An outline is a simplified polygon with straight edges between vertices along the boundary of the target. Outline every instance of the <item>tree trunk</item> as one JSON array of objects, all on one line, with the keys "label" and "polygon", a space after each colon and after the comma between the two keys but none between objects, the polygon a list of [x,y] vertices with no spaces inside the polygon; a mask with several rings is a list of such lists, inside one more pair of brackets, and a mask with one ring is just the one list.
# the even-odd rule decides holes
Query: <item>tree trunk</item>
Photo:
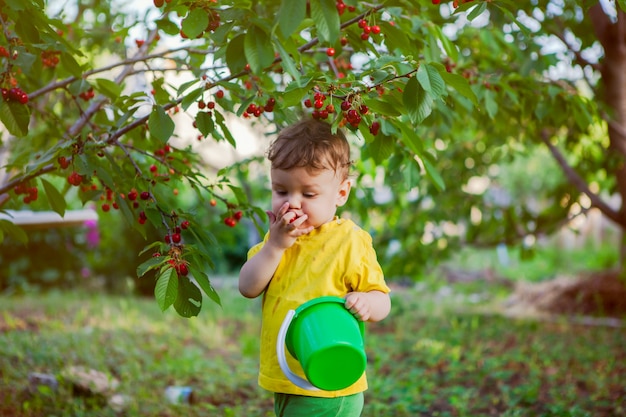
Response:
[{"label": "tree trunk", "polygon": [[604,58],[601,64],[601,71],[604,95],[602,99],[606,105],[607,111],[606,118],[610,143],[606,160],[617,160],[617,163],[612,165],[617,185],[617,191],[622,199],[618,210],[619,216],[619,225],[622,231],[622,236],[620,248],[620,265],[622,272],[626,263],[626,14],[617,7],[617,20],[612,22],[603,10],[601,5],[597,3],[589,11],[597,37],[604,49]]}]

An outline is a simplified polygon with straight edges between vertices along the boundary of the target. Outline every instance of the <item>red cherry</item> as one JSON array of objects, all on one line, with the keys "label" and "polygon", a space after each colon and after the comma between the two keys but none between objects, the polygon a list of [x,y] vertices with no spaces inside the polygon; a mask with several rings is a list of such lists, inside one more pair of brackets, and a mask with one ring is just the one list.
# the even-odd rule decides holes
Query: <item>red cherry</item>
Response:
[{"label": "red cherry", "polygon": [[150,197],[150,193],[148,191],[144,191],[140,194],[140,198],[143,200],[148,200]]},{"label": "red cherry", "polygon": [[371,29],[372,33],[376,34],[380,34],[381,32],[381,30],[380,26],[376,25],[372,26]]},{"label": "red cherry", "polygon": [[224,223],[228,226],[230,227],[234,227],[236,225],[236,221],[235,219],[231,217],[228,217],[224,219]]},{"label": "red cherry", "polygon": [[365,19],[361,19],[360,21],[359,19],[358,26],[361,28],[365,28],[363,27],[367,26],[367,21]]},{"label": "red cherry", "polygon": [[133,190],[131,190],[127,195],[129,200],[134,201],[138,196],[138,195],[137,191]]},{"label": "red cherry", "polygon": [[182,222],[180,227],[184,230],[188,228],[190,224],[189,221],[186,220]]},{"label": "red cherry", "polygon": [[182,238],[180,233],[173,233],[171,237],[172,242],[176,243],[180,243]]},{"label": "red cherry", "polygon": [[222,90],[218,90],[217,92],[216,90],[215,96],[219,99],[223,98],[224,96],[224,91]]},{"label": "red cherry", "polygon": [[341,107],[342,111],[348,111],[351,107],[351,103],[347,101],[343,101],[341,104]]},{"label": "red cherry", "polygon": [[333,48],[327,48],[326,52],[327,56],[331,57],[335,55],[335,49]]},{"label": "red cherry", "polygon": [[156,165],[151,165],[149,169],[150,169],[150,171],[154,173],[155,172],[156,172],[158,168],[157,167]]},{"label": "red cherry", "polygon": [[242,211],[238,211],[236,212],[235,212],[233,217],[234,217],[235,220],[240,220],[243,216],[243,215]]},{"label": "red cherry", "polygon": [[310,108],[312,107],[312,103],[311,99],[307,98],[304,102],[305,107]]},{"label": "red cherry", "polygon": [[176,266],[176,270],[179,275],[184,276],[188,275],[189,271],[187,265],[182,263]]}]

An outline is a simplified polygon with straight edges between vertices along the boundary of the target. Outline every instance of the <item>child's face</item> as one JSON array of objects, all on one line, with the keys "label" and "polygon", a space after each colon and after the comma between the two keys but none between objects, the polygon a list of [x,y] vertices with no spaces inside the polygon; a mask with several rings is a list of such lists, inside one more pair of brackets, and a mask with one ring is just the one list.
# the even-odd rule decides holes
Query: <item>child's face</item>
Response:
[{"label": "child's face", "polygon": [[337,207],[342,206],[347,200],[350,189],[350,181],[339,178],[333,170],[327,169],[309,172],[305,167],[299,167],[288,170],[271,169],[272,191],[272,212],[277,213],[281,206],[287,202],[289,203],[289,212],[294,212],[298,218],[304,214],[309,217],[301,227],[304,228],[309,226],[318,227],[334,218]]}]

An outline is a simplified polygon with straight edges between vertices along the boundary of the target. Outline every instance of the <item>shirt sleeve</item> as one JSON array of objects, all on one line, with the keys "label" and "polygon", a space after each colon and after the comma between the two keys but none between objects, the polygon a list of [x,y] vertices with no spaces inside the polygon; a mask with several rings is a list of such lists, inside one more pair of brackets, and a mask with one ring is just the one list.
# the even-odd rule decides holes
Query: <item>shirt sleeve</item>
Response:
[{"label": "shirt sleeve", "polygon": [[385,282],[383,270],[377,259],[377,255],[372,244],[372,237],[362,229],[357,232],[357,237],[349,256],[358,261],[350,262],[353,267],[345,278],[349,287],[354,291],[363,292],[367,292],[377,290],[385,293],[389,293],[390,289]]}]

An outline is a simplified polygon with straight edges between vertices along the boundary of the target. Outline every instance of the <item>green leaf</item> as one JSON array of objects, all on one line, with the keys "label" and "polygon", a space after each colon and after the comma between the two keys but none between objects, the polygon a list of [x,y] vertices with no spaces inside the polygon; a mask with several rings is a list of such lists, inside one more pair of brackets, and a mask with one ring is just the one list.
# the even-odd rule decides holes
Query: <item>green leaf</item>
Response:
[{"label": "green leaf", "polygon": [[432,156],[426,151],[421,159],[425,170],[428,177],[439,191],[443,191],[446,189],[445,182],[433,163],[431,161]]},{"label": "green leaf", "polygon": [[278,39],[274,38],[274,45],[278,51],[281,61],[282,65],[286,72],[292,76],[298,85],[300,85],[300,73],[297,68],[294,61],[282,44]]},{"label": "green leaf", "polygon": [[62,217],[64,217],[65,212],[66,208],[66,202],[64,198],[54,186],[50,182],[43,178],[40,178],[41,183],[42,183],[49,202],[52,209]]},{"label": "green leaf", "polygon": [[414,124],[419,124],[432,113],[432,105],[433,99],[419,84],[416,77],[411,77],[407,83],[403,95],[403,102],[410,118]]},{"label": "green leaf", "polygon": [[445,93],[445,83],[443,79],[436,68],[430,65],[426,64],[421,64],[417,72],[416,77],[418,81],[424,90],[430,94],[433,98],[437,98]]},{"label": "green leaf", "polygon": [[174,132],[175,125],[171,118],[161,106],[154,106],[148,120],[148,125],[151,135],[163,143],[166,143]]},{"label": "green leaf", "polygon": [[484,94],[485,106],[486,111],[490,118],[494,119],[496,115],[498,112],[498,104],[495,98],[495,94],[490,90],[486,90]]},{"label": "green leaf", "polygon": [[4,234],[6,234],[16,240],[20,243],[25,244],[28,242],[28,236],[24,230],[10,221],[5,219],[0,219],[0,232],[5,232],[1,233],[0,240],[0,244],[4,238]]},{"label": "green leaf", "polygon": [[209,23],[209,19],[208,14],[203,8],[196,8],[190,10],[188,14],[183,20],[181,25],[181,29],[188,38],[194,39],[200,36],[204,32],[207,27]]},{"label": "green leaf", "polygon": [[118,99],[121,94],[123,89],[123,85],[121,85],[113,81],[106,79],[99,78],[94,81],[99,92],[100,92],[109,98],[114,101]]},{"label": "green leaf", "polygon": [[184,96],[181,102],[181,107],[185,110],[186,110],[194,103],[200,98],[205,90],[203,86],[199,88],[195,89]]},{"label": "green leaf", "polygon": [[306,15],[306,10],[307,0],[282,0],[278,15],[278,25],[283,37],[288,38],[297,28]]},{"label": "green leaf", "polygon": [[235,74],[243,71],[247,63],[246,58],[244,51],[244,46],[246,35],[244,34],[240,34],[233,38],[228,44],[226,52],[226,62],[229,69],[231,73]]},{"label": "green leaf", "polygon": [[477,6],[472,9],[470,13],[468,13],[467,18],[470,22],[476,18],[482,14],[487,8],[487,2],[479,2]]},{"label": "green leaf", "polygon": [[223,116],[220,112],[214,111],[215,118],[217,123],[220,127],[230,145],[234,147],[235,149],[236,145],[236,142],[230,131],[226,125],[225,120]]},{"label": "green leaf", "polygon": [[339,38],[340,28],[340,19],[337,10],[335,0],[316,0],[310,2],[311,13],[311,17],[314,21],[317,29],[320,40],[325,43],[331,45],[335,44]]},{"label": "green leaf", "polygon": [[275,59],[271,41],[266,32],[257,26],[253,26],[245,35],[244,46],[244,53],[248,63],[253,73],[261,73],[263,69],[272,64]]},{"label": "green leaf", "polygon": [[429,31],[430,31],[432,35],[438,39],[447,55],[455,63],[458,59],[458,50],[455,44],[451,41],[449,37],[444,34],[440,26],[435,24],[427,26]]},{"label": "green leaf", "polygon": [[159,268],[165,261],[166,263],[167,258],[161,257],[154,257],[149,259],[137,267],[137,276],[142,277],[146,273],[151,270]]},{"label": "green leaf", "polygon": [[463,96],[469,99],[474,105],[478,105],[478,100],[476,95],[471,88],[468,80],[464,77],[460,75],[456,74],[449,73],[444,69],[440,70],[440,74],[447,85],[455,89],[459,93]]},{"label": "green leaf", "polygon": [[217,304],[221,306],[221,300],[219,295],[216,291],[211,284],[207,274],[190,265],[189,269],[191,274],[195,279],[198,284],[207,296]]},{"label": "green leaf", "polygon": [[2,123],[12,135],[20,137],[24,136],[28,133],[28,129],[30,120],[30,112],[28,106],[17,102],[0,100],[0,120]]},{"label": "green leaf", "polygon": [[212,116],[211,116],[206,112],[198,112],[196,116],[196,124],[197,128],[203,136],[207,137],[213,132],[215,128]]},{"label": "green leaf", "polygon": [[189,278],[185,276],[178,277],[179,284],[178,293],[174,304],[174,308],[180,316],[187,318],[198,315],[201,309],[202,301],[202,294],[196,285],[191,282]]},{"label": "green leaf", "polygon": [[622,11],[626,12],[626,0],[617,0],[617,3]]},{"label": "green leaf", "polygon": [[161,269],[159,276],[157,280],[154,292],[156,300],[162,311],[164,311],[172,305],[177,300],[179,289],[179,282],[178,275],[175,270],[170,264]]}]

